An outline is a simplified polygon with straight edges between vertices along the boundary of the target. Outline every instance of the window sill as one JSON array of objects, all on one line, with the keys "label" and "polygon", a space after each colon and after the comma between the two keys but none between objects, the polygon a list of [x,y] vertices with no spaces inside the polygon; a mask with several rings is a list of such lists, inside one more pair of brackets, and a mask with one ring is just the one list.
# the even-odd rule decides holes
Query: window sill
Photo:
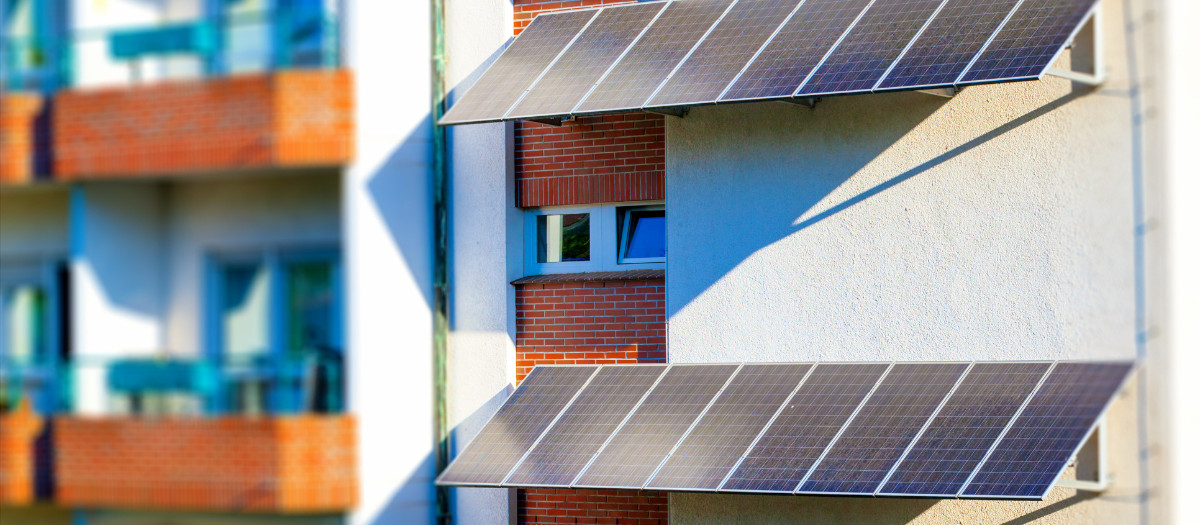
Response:
[{"label": "window sill", "polygon": [[665,278],[665,269],[644,269],[640,270],[592,272],[534,275],[520,278],[511,282],[512,285],[519,285],[572,282],[651,280]]}]

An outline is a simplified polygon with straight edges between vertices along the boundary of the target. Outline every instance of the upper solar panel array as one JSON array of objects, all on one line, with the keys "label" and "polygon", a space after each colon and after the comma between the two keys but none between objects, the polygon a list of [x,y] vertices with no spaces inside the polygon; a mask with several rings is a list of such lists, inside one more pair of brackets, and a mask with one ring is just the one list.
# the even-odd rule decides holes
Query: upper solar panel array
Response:
[{"label": "upper solar panel array", "polygon": [[687,491],[1034,499],[1043,498],[1101,417],[1133,367],[1132,363],[1036,362],[983,362],[975,363],[869,363],[558,366],[537,367],[437,481],[444,485],[647,489]]},{"label": "upper solar panel array", "polygon": [[540,14],[439,122],[444,125],[523,119],[539,119],[750,100],[762,100],[949,87],[1040,78],[1094,9],[1097,0],[667,0]]}]

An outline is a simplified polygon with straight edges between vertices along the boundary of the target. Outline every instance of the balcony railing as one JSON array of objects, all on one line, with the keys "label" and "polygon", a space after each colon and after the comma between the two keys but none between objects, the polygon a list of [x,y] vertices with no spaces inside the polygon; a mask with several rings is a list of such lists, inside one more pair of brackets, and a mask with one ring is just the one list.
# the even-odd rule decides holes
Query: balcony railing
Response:
[{"label": "balcony railing", "polygon": [[77,87],[134,83],[162,80],[225,76],[233,74],[291,69],[338,68],[341,63],[339,18],[333,13],[315,9],[282,10],[230,13],[203,19],[146,26],[77,29],[64,36],[36,35],[0,35],[0,88],[11,91],[32,91],[49,92]]}]

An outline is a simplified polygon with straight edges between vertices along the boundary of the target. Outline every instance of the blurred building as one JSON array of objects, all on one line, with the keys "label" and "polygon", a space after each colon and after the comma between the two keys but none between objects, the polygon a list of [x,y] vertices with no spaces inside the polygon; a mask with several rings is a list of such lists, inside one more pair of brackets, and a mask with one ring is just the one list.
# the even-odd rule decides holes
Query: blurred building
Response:
[{"label": "blurred building", "polygon": [[[1148,163],[1160,128],[1145,117],[1163,96],[1149,87],[1162,68],[1150,1],[1101,0],[1099,17],[1055,65],[1102,75],[1101,86],[1061,78],[971,87],[957,93],[886,93],[822,99],[815,108],[771,102],[691,108],[685,117],[640,111],[579,117],[563,122],[500,122],[436,128],[431,107],[455,104],[537,14],[630,1],[449,0],[444,3],[352,0],[0,0],[0,523],[288,523],[648,523],[789,522],[1167,522],[1170,499],[1164,346],[1154,335],[1165,285],[1154,279],[1156,238],[1144,228],[1169,168]],[[651,491],[434,487],[436,470],[463,449],[533,367],[550,364],[781,361],[961,361],[1001,359],[1138,359],[1142,368],[1108,413],[1106,447],[1090,447],[1067,483],[1044,501],[878,500],[692,494]],[[1074,489],[1097,475],[1106,481],[1103,492]]]}]

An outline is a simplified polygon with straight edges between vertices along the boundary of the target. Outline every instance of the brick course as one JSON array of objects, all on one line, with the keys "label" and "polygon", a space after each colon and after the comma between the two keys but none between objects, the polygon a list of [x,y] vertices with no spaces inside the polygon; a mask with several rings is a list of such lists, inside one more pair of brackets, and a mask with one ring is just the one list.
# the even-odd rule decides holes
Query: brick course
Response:
[{"label": "brick course", "polygon": [[104,178],[268,168],[341,165],[351,158],[353,135],[351,74],[343,70],[283,71],[264,74],[96,90],[65,91],[57,95],[53,110],[54,172],[61,179]]},{"label": "brick course", "polygon": [[638,0],[514,0],[514,35],[518,34],[541,12],[596,7],[600,6],[633,3]]},{"label": "brick course", "polygon": [[357,497],[356,450],[356,422],[351,416],[326,416],[307,415],[263,418],[225,417],[208,419],[161,419],[60,417],[55,420],[57,504],[64,506],[92,508],[128,508],[162,510],[241,511],[295,513],[344,511],[354,507]]},{"label": "brick course", "polygon": [[664,199],[665,139],[663,116],[645,113],[628,113],[616,115],[585,117],[557,126],[526,122],[517,122],[515,138],[517,205],[523,207],[584,204]]}]

